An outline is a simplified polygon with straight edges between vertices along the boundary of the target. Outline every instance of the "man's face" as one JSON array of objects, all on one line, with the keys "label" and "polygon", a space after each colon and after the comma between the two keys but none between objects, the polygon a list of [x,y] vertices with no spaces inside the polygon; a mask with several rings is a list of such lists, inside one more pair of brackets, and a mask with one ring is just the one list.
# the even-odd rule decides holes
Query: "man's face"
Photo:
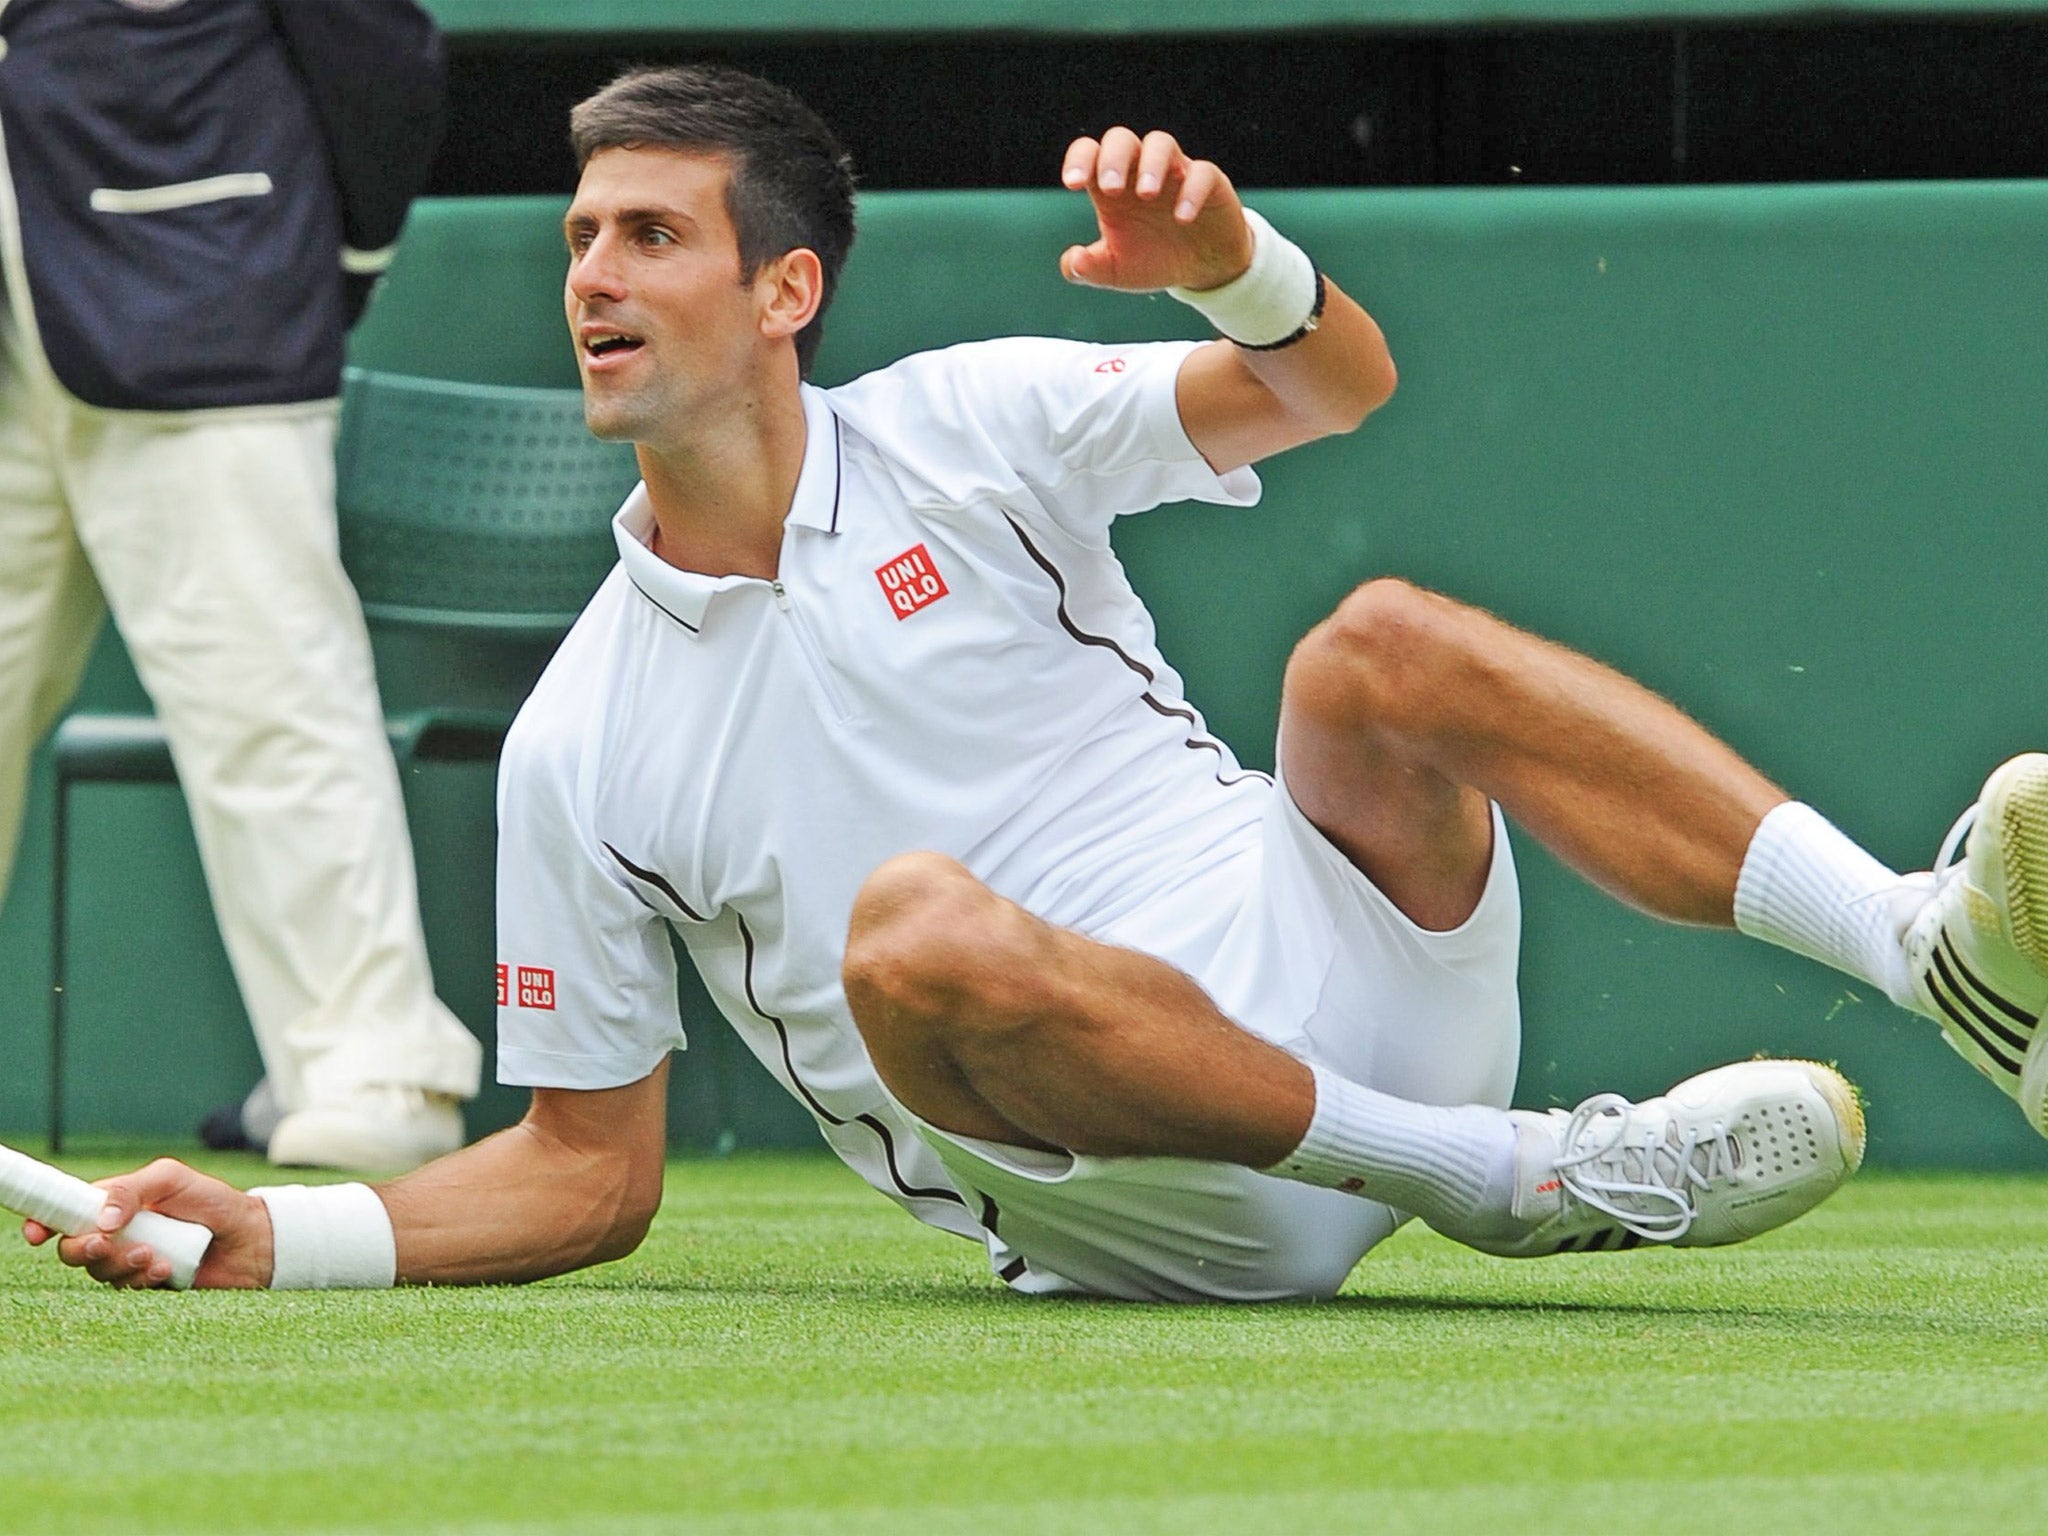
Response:
[{"label": "man's face", "polygon": [[681,434],[706,401],[740,384],[762,340],[755,294],[741,278],[736,235],[725,203],[729,163],[721,156],[658,148],[609,148],[590,157],[565,221],[569,260],[564,303],[582,374],[587,424],[600,439],[660,443]]}]

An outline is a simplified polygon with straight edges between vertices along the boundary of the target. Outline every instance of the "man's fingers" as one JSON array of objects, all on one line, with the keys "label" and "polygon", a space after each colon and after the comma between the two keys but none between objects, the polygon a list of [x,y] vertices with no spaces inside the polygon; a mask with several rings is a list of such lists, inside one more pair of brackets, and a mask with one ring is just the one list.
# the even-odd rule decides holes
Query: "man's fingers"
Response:
[{"label": "man's fingers", "polygon": [[171,1263],[146,1246],[129,1249],[122,1257],[126,1272],[115,1282],[124,1288],[135,1289],[159,1288],[168,1285],[171,1273]]},{"label": "man's fingers", "polygon": [[1174,209],[1174,218],[1181,223],[1192,223],[1208,205],[1219,188],[1227,184],[1219,167],[1210,161],[1193,161],[1187,168]]},{"label": "man's fingers", "polygon": [[1063,163],[1061,179],[1064,186],[1071,190],[1087,189],[1093,179],[1100,146],[1096,139],[1085,136],[1075,139],[1068,149]]},{"label": "man's fingers", "polygon": [[97,1181],[99,1187],[107,1192],[107,1200],[96,1222],[102,1232],[117,1232],[140,1210],[157,1207],[186,1189],[195,1176],[188,1167],[172,1159],[160,1158],[133,1173]]},{"label": "man's fingers", "polygon": [[88,1272],[94,1278],[121,1288],[137,1289],[148,1288],[156,1283],[154,1277],[160,1262],[148,1245],[120,1245],[119,1250],[108,1254],[105,1258],[88,1267]]},{"label": "man's fingers", "polygon": [[1120,195],[1128,184],[1141,148],[1139,137],[1129,128],[1118,126],[1110,129],[1103,135],[1096,160],[1094,182],[1097,189],[1107,195]]},{"label": "man's fingers", "polygon": [[31,1218],[24,1219],[22,1231],[25,1241],[31,1246],[41,1246],[56,1234],[51,1229]]},{"label": "man's fingers", "polygon": [[1061,255],[1060,270],[1068,281],[1087,286],[1110,286],[1114,271],[1114,260],[1105,242],[1098,240],[1092,244],[1071,246]]},{"label": "man's fingers", "polygon": [[[68,1266],[84,1269],[94,1280],[120,1288],[143,1289],[169,1284],[172,1268],[170,1259],[143,1243],[124,1242],[116,1235],[138,1212],[174,1203],[201,1178],[186,1166],[171,1159],[159,1159],[133,1173],[96,1182],[107,1196],[92,1232],[61,1238],[56,1247],[60,1260]],[[54,1235],[39,1223],[29,1223],[47,1239]]]},{"label": "man's fingers", "polygon": [[84,1236],[63,1238],[58,1245],[59,1258],[68,1266],[82,1268],[96,1281],[122,1288],[148,1288],[169,1283],[171,1268],[168,1259],[158,1255],[146,1244],[121,1243],[103,1232]]},{"label": "man's fingers", "polygon": [[1156,198],[1185,163],[1180,147],[1172,135],[1155,129],[1146,135],[1142,142],[1137,167],[1134,190],[1141,199]]},{"label": "man's fingers", "polygon": [[110,1262],[110,1268],[118,1283],[131,1287],[147,1284],[148,1274],[155,1262],[155,1254],[145,1245],[125,1246]]}]

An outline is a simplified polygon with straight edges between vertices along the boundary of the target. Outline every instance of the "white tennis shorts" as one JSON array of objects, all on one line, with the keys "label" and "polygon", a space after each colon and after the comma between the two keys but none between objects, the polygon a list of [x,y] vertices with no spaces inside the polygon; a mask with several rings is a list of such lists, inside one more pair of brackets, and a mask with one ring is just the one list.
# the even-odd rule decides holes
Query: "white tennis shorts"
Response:
[{"label": "white tennis shorts", "polygon": [[[1477,910],[1454,931],[1423,931],[1402,914],[1302,813],[1282,784],[1274,787],[1258,844],[1221,874],[1183,888],[1100,937],[1165,958],[1199,981],[1227,1016],[1288,1052],[1376,1089],[1421,1103],[1508,1105],[1519,1055],[1519,895],[1505,825],[1496,807],[1492,866]],[[954,1135],[920,1123],[922,1134],[980,1209],[996,1273],[1018,1291],[1177,1301],[1315,1298],[1333,1295],[1363,1255],[1407,1218],[1383,1204],[1222,1164],[1163,1158],[1103,1158],[1016,1148]]]}]

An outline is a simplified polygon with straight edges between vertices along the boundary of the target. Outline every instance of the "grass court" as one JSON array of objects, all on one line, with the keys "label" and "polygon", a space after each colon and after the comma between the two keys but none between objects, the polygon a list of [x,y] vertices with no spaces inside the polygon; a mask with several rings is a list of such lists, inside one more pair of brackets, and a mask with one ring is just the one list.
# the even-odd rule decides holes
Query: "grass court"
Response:
[{"label": "grass court", "polygon": [[[2040,1530],[2048,1493],[2048,1185],[2026,1177],[1864,1176],[1810,1218],[1743,1248],[1511,1262],[1481,1258],[1412,1226],[1360,1267],[1336,1303],[1247,1309],[1021,1300],[1000,1290],[973,1246],[916,1225],[823,1155],[673,1163],[665,1206],[646,1245],[626,1261],[534,1287],[360,1294],[111,1294],[11,1239],[0,1248],[0,1532],[887,1533],[1517,1532],[1642,1527],[1877,1534]],[[204,1166],[245,1184],[273,1177],[256,1159],[210,1158]],[[68,1165],[93,1177],[137,1161],[112,1148]]]}]

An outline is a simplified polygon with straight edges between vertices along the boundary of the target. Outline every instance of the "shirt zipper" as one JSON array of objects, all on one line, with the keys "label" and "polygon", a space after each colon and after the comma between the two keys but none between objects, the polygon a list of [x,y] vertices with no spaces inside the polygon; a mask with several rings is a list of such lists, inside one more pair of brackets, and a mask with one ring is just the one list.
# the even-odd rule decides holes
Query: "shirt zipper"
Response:
[{"label": "shirt zipper", "polygon": [[835,683],[823,656],[802,617],[795,608],[784,585],[777,579],[771,579],[770,584],[777,606],[789,619],[806,662],[837,723],[846,724],[852,717],[846,702]]}]

